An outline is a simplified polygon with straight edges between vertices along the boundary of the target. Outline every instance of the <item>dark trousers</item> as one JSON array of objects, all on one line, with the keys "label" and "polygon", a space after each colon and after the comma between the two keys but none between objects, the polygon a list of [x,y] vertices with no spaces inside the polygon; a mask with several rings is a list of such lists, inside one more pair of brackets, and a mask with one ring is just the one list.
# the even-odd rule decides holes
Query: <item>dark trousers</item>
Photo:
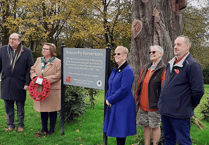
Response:
[{"label": "dark trousers", "polygon": [[16,101],[8,100],[4,100],[6,113],[7,115],[7,123],[8,127],[10,127],[15,128],[14,115],[14,102],[16,102],[17,110],[18,123],[18,127],[24,127],[24,109],[25,101]]},{"label": "dark trousers", "polygon": [[[57,117],[57,111],[53,112],[41,112],[42,127],[41,133],[42,132],[48,132],[53,133],[54,131],[55,126]],[[50,127],[49,132],[47,126],[48,124],[48,116],[50,116]]]},{"label": "dark trousers", "polygon": [[116,138],[117,142],[117,145],[125,145],[126,138]]},{"label": "dark trousers", "polygon": [[164,145],[176,145],[177,140],[178,138],[178,141],[179,145],[192,145],[191,139],[190,136],[190,118],[188,119],[179,119],[170,117],[163,115],[162,116],[162,120],[163,126],[164,136],[165,142],[164,140]]}]

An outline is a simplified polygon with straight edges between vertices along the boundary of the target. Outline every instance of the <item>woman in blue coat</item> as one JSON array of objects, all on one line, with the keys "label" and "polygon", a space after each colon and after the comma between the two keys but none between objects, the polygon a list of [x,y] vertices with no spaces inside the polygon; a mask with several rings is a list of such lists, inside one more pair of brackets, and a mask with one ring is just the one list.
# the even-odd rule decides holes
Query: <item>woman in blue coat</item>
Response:
[{"label": "woman in blue coat", "polygon": [[114,59],[117,64],[115,68],[113,68],[113,70],[109,78],[108,82],[109,88],[106,94],[105,100],[107,105],[107,108],[105,118],[103,131],[105,132],[107,136],[112,137],[116,137],[117,143],[117,145],[125,145],[125,141],[127,136],[133,135],[136,134],[136,128],[135,103],[134,98],[131,91],[134,78],[133,72],[131,67],[130,67],[126,61],[128,52],[128,49],[122,46],[118,46],[115,50],[115,54]]}]

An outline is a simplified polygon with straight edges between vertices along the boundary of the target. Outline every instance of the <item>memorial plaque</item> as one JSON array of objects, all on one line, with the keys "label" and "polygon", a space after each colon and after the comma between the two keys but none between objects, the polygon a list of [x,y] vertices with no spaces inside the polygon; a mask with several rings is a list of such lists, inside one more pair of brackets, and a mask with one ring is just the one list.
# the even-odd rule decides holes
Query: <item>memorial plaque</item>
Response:
[{"label": "memorial plaque", "polygon": [[106,54],[106,50],[104,49],[99,49],[69,48],[64,48],[63,51],[63,77],[63,81],[65,85],[69,85],[78,86],[97,89],[104,90],[105,82],[105,68]]}]

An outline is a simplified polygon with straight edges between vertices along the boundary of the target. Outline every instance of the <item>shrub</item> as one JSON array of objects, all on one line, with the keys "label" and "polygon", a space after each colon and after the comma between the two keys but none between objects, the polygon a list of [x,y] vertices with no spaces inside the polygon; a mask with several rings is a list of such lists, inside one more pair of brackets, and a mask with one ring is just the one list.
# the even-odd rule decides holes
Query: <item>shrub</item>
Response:
[{"label": "shrub", "polygon": [[207,102],[203,104],[200,106],[200,110],[203,116],[203,120],[207,120],[205,121],[209,122],[209,97],[205,97],[207,98]]},{"label": "shrub", "polygon": [[90,88],[89,89],[88,87],[87,92],[90,98],[90,104],[92,109],[94,109],[95,102],[95,98],[94,97],[98,94],[99,90]]},{"label": "shrub", "polygon": [[64,115],[65,121],[69,122],[74,120],[81,116],[85,113],[86,109],[85,99],[86,99],[87,94],[86,90],[82,87],[74,86],[65,86],[65,111]]},{"label": "shrub", "polygon": [[209,84],[209,66],[207,66],[203,71],[204,80],[204,84]]}]

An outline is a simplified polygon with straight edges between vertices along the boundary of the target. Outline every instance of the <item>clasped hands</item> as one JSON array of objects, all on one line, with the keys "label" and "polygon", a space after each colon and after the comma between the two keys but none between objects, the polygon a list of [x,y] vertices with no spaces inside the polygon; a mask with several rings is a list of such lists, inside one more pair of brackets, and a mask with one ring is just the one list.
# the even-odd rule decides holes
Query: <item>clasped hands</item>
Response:
[{"label": "clasped hands", "polygon": [[111,105],[108,100],[106,100],[106,104],[110,107],[111,107]]}]

